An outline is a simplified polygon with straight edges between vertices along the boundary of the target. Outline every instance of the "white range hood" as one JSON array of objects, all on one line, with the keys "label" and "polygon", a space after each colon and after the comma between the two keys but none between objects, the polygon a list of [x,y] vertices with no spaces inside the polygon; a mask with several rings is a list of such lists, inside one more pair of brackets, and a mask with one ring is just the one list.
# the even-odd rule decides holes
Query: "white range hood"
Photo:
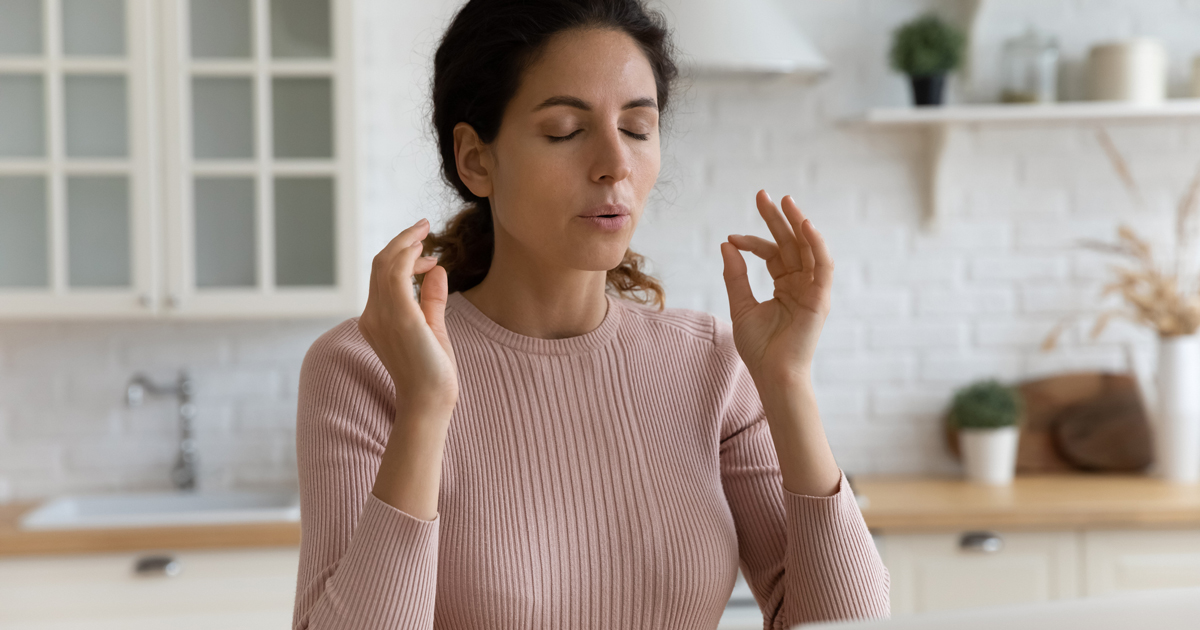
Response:
[{"label": "white range hood", "polygon": [[662,10],[674,35],[674,40],[680,51],[681,66],[697,75],[728,74],[782,75],[819,77],[829,70],[828,62],[800,31],[794,20],[788,17],[773,0],[654,0],[651,5]]}]

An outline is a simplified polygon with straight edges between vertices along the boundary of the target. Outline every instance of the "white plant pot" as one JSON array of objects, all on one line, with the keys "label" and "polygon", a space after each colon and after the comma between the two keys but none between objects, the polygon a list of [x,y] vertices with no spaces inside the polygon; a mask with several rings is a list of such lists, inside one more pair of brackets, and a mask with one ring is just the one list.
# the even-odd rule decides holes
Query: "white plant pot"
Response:
[{"label": "white plant pot", "polygon": [[1157,372],[1157,405],[1154,426],[1155,467],[1159,476],[1173,483],[1197,483],[1200,479],[1200,335],[1160,337]]},{"label": "white plant pot", "polygon": [[982,429],[959,429],[958,438],[967,480],[974,483],[998,486],[1008,485],[1012,483],[1015,471],[1019,432],[1016,426]]}]

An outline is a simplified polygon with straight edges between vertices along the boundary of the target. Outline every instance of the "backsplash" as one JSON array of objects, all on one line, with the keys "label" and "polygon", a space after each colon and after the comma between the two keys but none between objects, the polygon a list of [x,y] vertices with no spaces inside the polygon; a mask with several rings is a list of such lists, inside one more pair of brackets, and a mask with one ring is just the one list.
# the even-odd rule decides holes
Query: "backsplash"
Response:
[{"label": "backsplash", "polygon": [[164,384],[175,381],[179,369],[186,368],[194,380],[195,431],[199,455],[200,488],[295,486],[294,424],[300,362],[312,340],[340,319],[300,322],[257,322],[210,324],[150,323],[5,323],[0,330],[0,497],[9,499],[49,495],[57,492],[129,489],[171,489],[168,474],[178,446],[179,429],[176,398],[147,398],[141,406],[131,409],[125,402],[126,385],[136,371]]},{"label": "backsplash", "polygon": [[[1174,203],[1200,163],[1200,123],[1124,123],[1107,127],[1142,185],[1147,211],[1135,211],[1087,125],[965,126],[950,138],[948,209],[936,232],[921,227],[928,143],[920,130],[885,130],[847,122],[870,106],[902,106],[909,100],[905,81],[885,68],[891,28],[930,6],[955,11],[962,3],[891,0],[811,0],[786,4],[833,66],[832,76],[813,86],[745,80],[698,81],[679,93],[666,138],[662,178],[632,242],[667,288],[668,306],[705,310],[729,319],[718,245],[730,233],[768,234],[753,204],[754,191],[764,187],[777,199],[791,193],[824,233],[837,263],[834,309],[826,325],[815,369],[822,413],[838,461],[848,473],[957,471],[942,445],[938,417],[953,389],[977,377],[1019,378],[1078,368],[1126,368],[1125,341],[1145,363],[1151,337],[1135,328],[1116,326],[1095,343],[1086,340],[1087,320],[1070,329],[1060,350],[1042,354],[1038,343],[1062,317],[1095,306],[1108,261],[1075,246],[1081,238],[1110,239],[1123,221],[1160,243],[1169,237]],[[294,416],[300,363],[310,342],[341,319],[218,323],[0,323],[0,502],[76,490],[166,488],[178,432],[172,400],[155,399],[134,410],[124,405],[125,384],[137,370],[164,381],[186,366],[196,380],[201,488],[294,485]],[[396,233],[426,215],[437,225],[451,210],[424,125],[428,62],[450,4],[363,0],[357,4],[359,196],[363,224],[360,276],[366,280],[371,257]],[[1183,65],[1200,47],[1177,34],[1200,29],[1200,3],[1187,0],[1026,0],[1009,2],[980,32],[1007,37],[1033,21],[1063,38],[1065,64],[1078,63],[1089,41],[1137,33],[1161,36],[1172,52],[1172,94],[1180,95]],[[746,254],[758,298],[771,295],[763,264]]]}]

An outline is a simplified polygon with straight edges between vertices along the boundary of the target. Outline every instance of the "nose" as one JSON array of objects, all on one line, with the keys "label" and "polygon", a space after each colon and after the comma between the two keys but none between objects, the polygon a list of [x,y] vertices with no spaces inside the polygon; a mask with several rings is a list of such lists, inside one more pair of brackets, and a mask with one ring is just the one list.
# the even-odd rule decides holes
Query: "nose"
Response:
[{"label": "nose", "polygon": [[598,137],[593,162],[591,179],[598,183],[614,183],[626,179],[631,173],[631,163],[628,148],[622,140],[620,130],[614,126]]}]

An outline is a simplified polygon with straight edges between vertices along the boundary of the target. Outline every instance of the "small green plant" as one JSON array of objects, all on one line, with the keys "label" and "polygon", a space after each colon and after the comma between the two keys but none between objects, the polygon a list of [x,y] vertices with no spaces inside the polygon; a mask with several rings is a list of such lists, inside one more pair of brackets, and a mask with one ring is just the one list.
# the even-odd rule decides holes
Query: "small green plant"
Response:
[{"label": "small green plant", "polygon": [[894,41],[890,53],[892,68],[912,76],[928,76],[944,74],[958,67],[962,57],[966,39],[962,32],[944,21],[934,13],[927,13],[897,28],[894,34]]},{"label": "small green plant", "polygon": [[979,429],[1008,427],[1016,425],[1023,411],[1023,401],[1020,394],[1015,388],[1007,387],[994,380],[987,380],[974,383],[955,392],[948,419],[950,425],[960,429]]}]

